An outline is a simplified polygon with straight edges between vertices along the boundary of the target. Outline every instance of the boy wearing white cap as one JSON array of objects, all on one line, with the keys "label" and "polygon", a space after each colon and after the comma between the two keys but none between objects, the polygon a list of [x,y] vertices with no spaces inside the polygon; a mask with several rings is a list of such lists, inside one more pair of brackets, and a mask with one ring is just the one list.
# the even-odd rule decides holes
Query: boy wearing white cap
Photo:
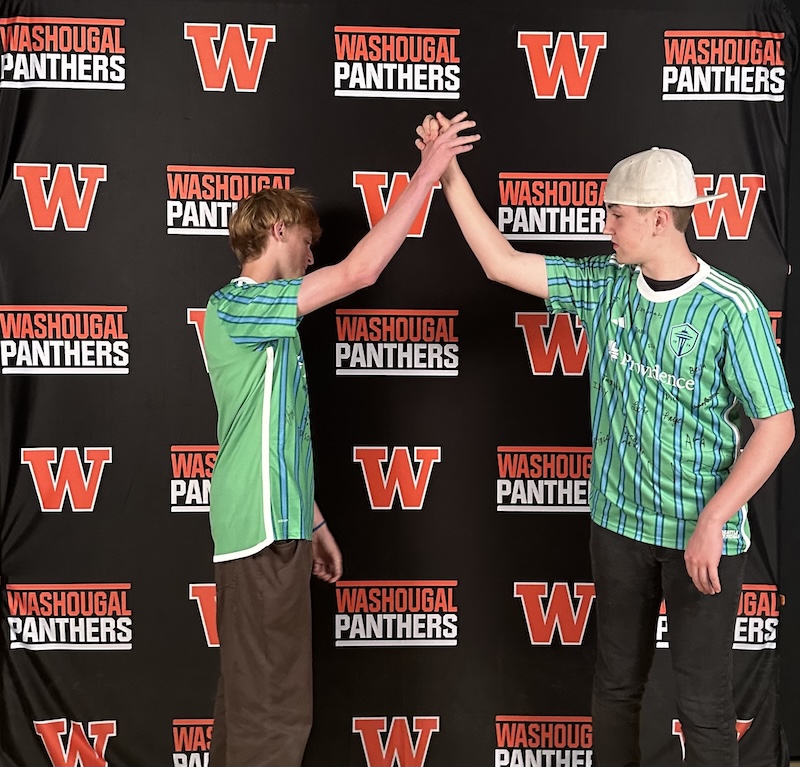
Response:
[{"label": "boy wearing white cap", "polygon": [[[691,253],[685,234],[694,205],[715,197],[698,197],[690,160],[674,150],[653,148],[622,160],[610,171],[605,191],[606,225],[615,254],[577,259],[520,252],[511,246],[483,211],[454,158],[442,178],[445,194],[466,239],[489,278],[545,299],[549,311],[577,313],[588,336],[593,447],[590,505],[592,522],[591,553],[596,592],[598,642],[592,706],[595,767],[636,767],[640,764],[639,723],[642,696],[655,649],[654,635],[662,597],[666,602],[679,715],[685,737],[685,762],[692,767],[734,767],[739,763],[732,689],[732,641],[745,558],[750,542],[746,503],[772,473],[794,438],[793,406],[766,310],[752,291]],[[449,122],[439,113],[418,127],[420,149]],[[743,412],[753,422],[754,432],[741,453],[739,428]]]}]

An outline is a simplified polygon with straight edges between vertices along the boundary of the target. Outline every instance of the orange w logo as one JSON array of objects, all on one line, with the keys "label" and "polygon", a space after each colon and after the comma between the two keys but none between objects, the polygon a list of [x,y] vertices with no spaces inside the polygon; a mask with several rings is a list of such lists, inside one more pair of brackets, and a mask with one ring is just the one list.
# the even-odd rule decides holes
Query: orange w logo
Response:
[{"label": "orange w logo", "polygon": [[255,92],[258,88],[268,43],[276,39],[275,25],[247,25],[247,39],[254,44],[249,53],[244,38],[243,26],[236,24],[226,25],[219,52],[215,48],[214,41],[219,41],[221,29],[219,24],[185,23],[184,28],[184,39],[192,42],[193,47],[204,91],[224,91],[227,85],[228,77],[232,75],[235,91],[240,92]]},{"label": "orange w logo", "polygon": [[413,717],[413,728],[417,735],[416,744],[414,744],[407,717],[393,717],[385,742],[381,735],[387,731],[387,717],[353,717],[353,733],[359,733],[368,767],[423,767],[433,733],[439,731],[439,717]]},{"label": "orange w logo", "polygon": [[[353,186],[360,188],[370,228],[374,227],[394,204],[411,181],[408,172],[393,173],[390,187],[387,172],[355,171],[353,175]],[[407,237],[422,237],[426,226],[434,191],[441,188],[441,183],[437,181],[430,189],[426,198],[411,226]],[[384,199],[382,190],[389,186],[388,199]]]},{"label": "orange w logo", "polygon": [[525,50],[535,98],[544,99],[555,99],[560,83],[563,82],[564,90],[567,99],[586,99],[595,68],[599,51],[606,48],[607,34],[603,32],[579,32],[580,47],[585,51],[581,63],[574,33],[560,32],[552,56],[549,61],[546,51],[553,47],[553,32],[534,31],[536,32],[518,32],[518,47]]},{"label": "orange w logo", "polygon": [[418,510],[422,508],[430,479],[433,465],[441,461],[441,447],[414,447],[414,460],[419,462],[419,469],[415,474],[408,447],[393,447],[388,469],[385,474],[382,465],[388,459],[388,447],[354,447],[353,459],[361,464],[363,474],[372,510],[391,510],[395,496],[399,494],[401,506],[404,510]]}]

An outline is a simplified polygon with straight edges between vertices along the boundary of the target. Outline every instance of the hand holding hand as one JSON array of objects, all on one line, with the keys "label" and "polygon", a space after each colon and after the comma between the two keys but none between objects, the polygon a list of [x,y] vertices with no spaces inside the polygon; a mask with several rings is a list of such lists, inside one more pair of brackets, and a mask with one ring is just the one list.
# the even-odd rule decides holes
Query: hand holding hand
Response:
[{"label": "hand holding hand", "polygon": [[415,143],[422,153],[422,157],[419,170],[430,174],[433,180],[438,180],[457,155],[471,150],[475,142],[481,139],[479,134],[459,135],[461,131],[474,128],[477,123],[467,119],[467,111],[462,111],[450,120],[438,111],[435,117],[428,114],[416,131],[418,136]]}]

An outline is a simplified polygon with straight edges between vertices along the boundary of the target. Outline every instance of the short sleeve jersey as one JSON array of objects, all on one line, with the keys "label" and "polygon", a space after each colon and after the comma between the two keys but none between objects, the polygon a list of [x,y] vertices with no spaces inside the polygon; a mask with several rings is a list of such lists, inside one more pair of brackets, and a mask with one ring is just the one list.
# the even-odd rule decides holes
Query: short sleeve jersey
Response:
[{"label": "short sleeve jersey", "polygon": [[[733,278],[699,260],[699,271],[678,289],[652,291],[637,268],[618,264],[612,255],[573,260],[547,256],[549,311],[577,314],[588,336],[593,453],[590,505],[593,521],[629,538],[674,549],[685,549],[699,514],[728,475],[740,449],[740,411],[753,418],[765,418],[793,407],[767,312],[754,293]],[[731,555],[746,551],[750,540],[746,503],[723,529],[724,554]]]},{"label": "short sleeve jersey", "polygon": [[218,413],[219,450],[211,481],[210,520],[216,562],[253,555],[276,540],[312,538],[314,483],[307,388],[302,351],[298,333],[297,298],[302,280],[281,280],[260,284],[241,277],[210,296],[204,322],[204,346]]}]

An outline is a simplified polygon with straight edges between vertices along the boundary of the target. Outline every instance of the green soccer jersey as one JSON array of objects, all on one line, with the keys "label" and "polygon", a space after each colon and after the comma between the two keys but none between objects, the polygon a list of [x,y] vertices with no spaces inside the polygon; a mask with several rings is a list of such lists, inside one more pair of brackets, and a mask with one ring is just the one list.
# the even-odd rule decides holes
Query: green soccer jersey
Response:
[{"label": "green soccer jersey", "polygon": [[[639,541],[684,550],[694,529],[698,515],[728,475],[740,449],[741,410],[751,418],[764,418],[793,408],[767,312],[753,292],[729,276],[698,259],[700,269],[687,283],[668,291],[653,291],[637,268],[618,264],[612,255],[572,260],[547,256],[549,311],[577,313],[588,336],[593,453],[590,504],[593,521],[606,528]],[[750,543],[746,504],[723,528],[724,554],[732,555],[746,551]]]},{"label": "green soccer jersey", "polygon": [[208,302],[204,328],[204,345],[213,391],[217,403],[219,451],[211,482],[210,517],[215,563],[253,555],[277,540],[312,538],[314,485],[307,387],[298,329],[297,300],[301,279],[259,283],[241,277],[215,293]]}]

